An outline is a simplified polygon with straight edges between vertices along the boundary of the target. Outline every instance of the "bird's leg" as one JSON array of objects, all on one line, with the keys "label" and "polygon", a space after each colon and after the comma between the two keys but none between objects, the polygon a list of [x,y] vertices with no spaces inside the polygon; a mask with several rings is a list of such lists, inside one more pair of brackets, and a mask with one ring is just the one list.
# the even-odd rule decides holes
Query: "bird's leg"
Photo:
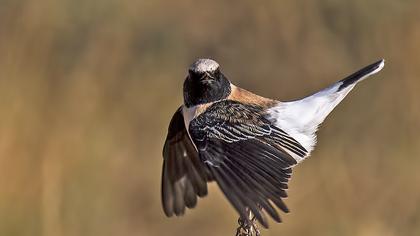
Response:
[{"label": "bird's leg", "polygon": [[238,227],[236,232],[236,236],[260,236],[260,232],[257,226],[257,222],[256,218],[248,208],[247,211],[247,217],[246,219],[242,219],[244,218],[240,216],[238,220],[239,227]]}]

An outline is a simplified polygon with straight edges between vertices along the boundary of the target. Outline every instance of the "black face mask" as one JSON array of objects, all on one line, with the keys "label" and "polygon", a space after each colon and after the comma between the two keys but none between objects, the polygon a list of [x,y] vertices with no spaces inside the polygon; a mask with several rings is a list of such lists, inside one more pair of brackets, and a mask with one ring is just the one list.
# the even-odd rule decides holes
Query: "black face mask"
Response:
[{"label": "black face mask", "polygon": [[184,83],[184,104],[188,107],[203,104],[220,100],[228,97],[231,91],[230,84],[229,80],[217,69],[213,72],[198,72],[190,71],[189,74]]}]

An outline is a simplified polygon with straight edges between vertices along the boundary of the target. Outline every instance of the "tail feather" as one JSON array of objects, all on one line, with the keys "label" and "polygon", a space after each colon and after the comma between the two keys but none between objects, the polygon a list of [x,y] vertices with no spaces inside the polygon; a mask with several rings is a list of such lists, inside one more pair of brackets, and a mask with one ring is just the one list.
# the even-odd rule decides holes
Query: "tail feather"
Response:
[{"label": "tail feather", "polygon": [[[277,106],[273,107],[270,113],[275,121],[276,125],[298,141],[303,147],[308,150],[308,155],[313,149],[316,143],[316,138],[315,133],[318,127],[325,119],[328,115],[344,98],[352,89],[359,82],[371,75],[376,73],[382,69],[384,65],[384,59],[367,66],[351,75],[316,93],[302,99],[289,102],[280,102]],[[300,158],[296,157],[295,159],[299,162],[305,158]]]},{"label": "tail feather", "polygon": [[365,67],[347,77],[342,80],[341,80],[337,83],[341,83],[338,89],[339,92],[350,85],[355,84],[355,83],[363,80],[369,76],[378,72],[384,67],[384,59],[382,59]]}]

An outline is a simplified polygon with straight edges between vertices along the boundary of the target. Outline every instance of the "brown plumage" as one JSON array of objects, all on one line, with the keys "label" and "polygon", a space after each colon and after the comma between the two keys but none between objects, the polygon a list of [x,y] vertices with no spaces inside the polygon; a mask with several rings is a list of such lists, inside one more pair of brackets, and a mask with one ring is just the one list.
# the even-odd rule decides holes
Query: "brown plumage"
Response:
[{"label": "brown plumage", "polygon": [[279,103],[277,101],[257,95],[251,92],[244,89],[238,87],[232,84],[231,85],[231,92],[227,99],[230,100],[237,101],[246,104],[254,105],[258,105],[265,108],[269,108]]}]

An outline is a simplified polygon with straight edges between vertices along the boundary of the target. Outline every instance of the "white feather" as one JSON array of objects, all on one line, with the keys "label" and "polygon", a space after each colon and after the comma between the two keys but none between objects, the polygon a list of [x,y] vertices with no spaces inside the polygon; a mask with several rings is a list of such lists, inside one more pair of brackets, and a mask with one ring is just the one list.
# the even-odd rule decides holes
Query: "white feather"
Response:
[{"label": "white feather", "polygon": [[[198,112],[198,106],[194,106],[190,107],[189,108],[184,105],[183,107],[182,105],[182,111],[184,119],[185,128],[186,128],[188,135],[191,141],[191,136],[189,132],[189,125],[191,121],[191,120],[195,118]],[[193,145],[196,150],[198,150],[194,142],[192,142]]]},{"label": "white feather", "polygon": [[189,69],[192,71],[199,72],[208,72],[215,71],[218,67],[219,69],[219,64],[215,61],[211,59],[199,59],[196,61],[191,65]]},{"label": "white feather", "polygon": [[349,85],[343,89],[339,91],[339,87],[344,83],[340,81],[312,95],[299,100],[288,102],[280,102],[275,106],[269,109],[268,112],[275,121],[275,125],[297,140],[309,153],[304,157],[300,157],[290,152],[291,155],[296,159],[298,163],[308,157],[316,144],[316,132],[319,126],[325,119],[328,115],[344,98],[354,87],[359,82],[371,75],[379,71],[383,68],[384,64],[383,61],[378,68],[362,77],[354,83]]},{"label": "white feather", "polygon": [[188,132],[189,123],[190,125],[191,120],[195,118],[197,111],[197,106],[193,106],[188,108],[189,107],[183,106],[182,105],[182,109],[184,120],[185,126]]},{"label": "white feather", "polygon": [[[300,100],[289,102],[281,102],[276,106],[275,106],[268,111],[275,120],[276,125],[295,139],[308,151],[308,155],[313,149],[316,143],[316,137],[315,133],[318,127],[338,103],[347,95],[351,88],[347,88],[338,93],[334,92],[338,90],[339,84],[323,90],[313,95]],[[300,157],[296,155],[293,155],[298,162],[302,161],[305,157]]]}]

